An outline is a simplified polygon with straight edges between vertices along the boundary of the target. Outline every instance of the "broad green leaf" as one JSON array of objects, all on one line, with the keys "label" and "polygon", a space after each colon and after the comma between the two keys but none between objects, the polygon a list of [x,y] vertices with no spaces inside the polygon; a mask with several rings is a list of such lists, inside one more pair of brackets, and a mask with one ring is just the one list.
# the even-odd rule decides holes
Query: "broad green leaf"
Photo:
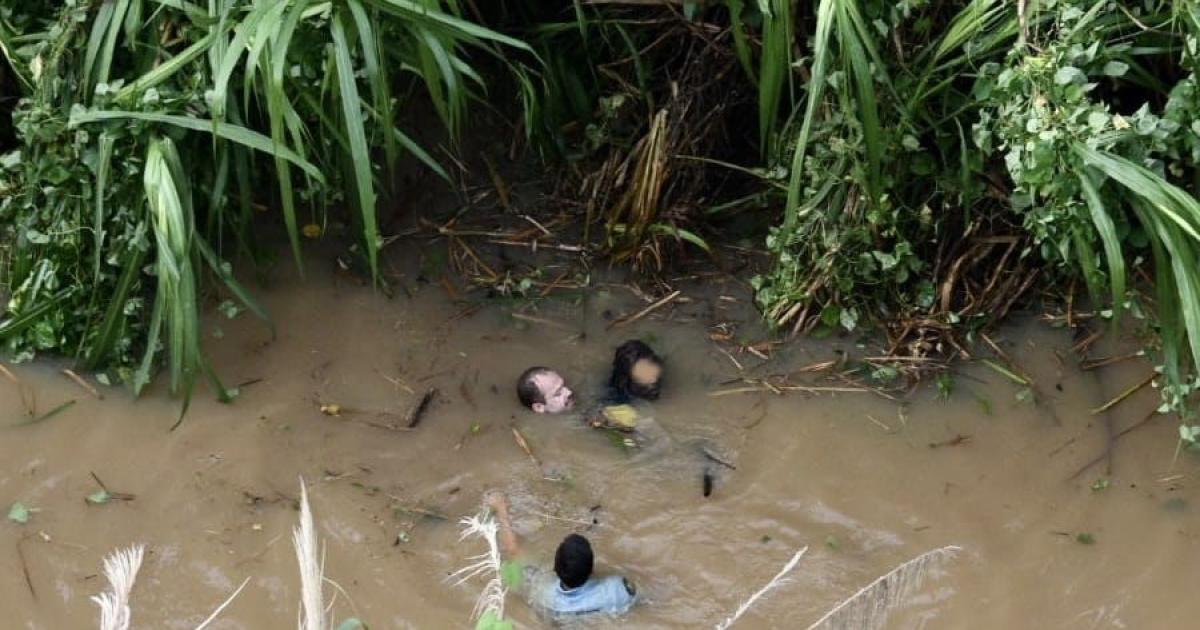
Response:
[{"label": "broad green leaf", "polygon": [[8,515],[8,519],[13,522],[20,524],[24,524],[28,522],[30,518],[31,510],[21,502],[14,502],[10,508]]}]

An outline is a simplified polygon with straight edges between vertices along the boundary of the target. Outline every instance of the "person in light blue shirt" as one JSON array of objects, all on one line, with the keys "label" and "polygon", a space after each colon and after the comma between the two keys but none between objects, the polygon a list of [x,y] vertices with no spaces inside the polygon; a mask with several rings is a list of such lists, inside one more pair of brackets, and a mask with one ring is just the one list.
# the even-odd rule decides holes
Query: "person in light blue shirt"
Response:
[{"label": "person in light blue shirt", "polygon": [[501,493],[490,493],[486,501],[495,514],[499,528],[499,542],[506,566],[505,575],[509,588],[522,594],[532,607],[541,614],[554,618],[599,614],[619,615],[628,611],[637,601],[635,586],[622,576],[615,575],[597,576],[593,574],[594,556],[589,540],[578,534],[569,534],[557,548],[552,572],[545,567],[525,560],[516,536],[512,530],[507,501]]}]

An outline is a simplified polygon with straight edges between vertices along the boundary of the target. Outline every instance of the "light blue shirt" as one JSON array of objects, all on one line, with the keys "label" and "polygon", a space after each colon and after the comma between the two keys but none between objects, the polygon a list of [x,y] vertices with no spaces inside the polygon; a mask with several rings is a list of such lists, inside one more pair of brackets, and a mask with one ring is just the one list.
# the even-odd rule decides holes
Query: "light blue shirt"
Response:
[{"label": "light blue shirt", "polygon": [[584,615],[600,613],[614,615],[626,613],[636,603],[636,591],[622,576],[594,576],[582,585],[569,589],[564,587],[554,572],[539,567],[525,566],[523,590],[530,604],[541,613],[552,617]]}]

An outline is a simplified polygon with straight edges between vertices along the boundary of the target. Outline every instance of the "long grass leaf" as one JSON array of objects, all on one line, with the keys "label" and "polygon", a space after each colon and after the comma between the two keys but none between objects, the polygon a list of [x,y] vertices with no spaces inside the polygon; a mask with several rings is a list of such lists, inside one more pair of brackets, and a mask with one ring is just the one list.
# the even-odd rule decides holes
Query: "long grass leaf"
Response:
[{"label": "long grass leaf", "polygon": [[760,62],[759,99],[760,145],[767,151],[770,135],[775,131],[781,99],[784,93],[784,86],[790,74],[791,68],[792,22],[791,3],[785,0],[772,0],[772,11],[764,14],[762,58]]},{"label": "long grass leaf", "polygon": [[805,110],[800,131],[792,157],[783,228],[784,235],[790,235],[795,229],[799,216],[801,194],[803,190],[805,177],[804,164],[814,122],[824,95],[834,18],[834,0],[820,0],[817,10],[816,30],[813,39],[814,54],[810,81],[807,90]]},{"label": "long grass leaf", "polygon": [[129,103],[132,99],[140,97],[146,90],[161,84],[169,79],[177,72],[208,51],[218,38],[218,31],[212,31],[194,42],[178,54],[163,62],[119,90],[115,96],[115,100],[122,103]]},{"label": "long grass leaf", "polygon": [[85,366],[89,369],[95,369],[101,366],[108,357],[120,337],[123,322],[127,319],[125,307],[133,287],[141,275],[142,267],[148,252],[144,249],[134,246],[129,248],[122,262],[122,270],[112,294],[107,296],[108,302],[104,315],[86,354]]},{"label": "long grass leaf", "polygon": [[139,120],[167,124],[186,129],[213,134],[226,140],[269,154],[276,154],[302,169],[310,176],[322,183],[326,181],[317,167],[301,157],[289,148],[275,145],[270,138],[248,128],[227,123],[214,127],[213,121],[177,115],[115,110],[92,110],[72,115],[69,123],[73,126],[111,120]]},{"label": "long grass leaf", "polygon": [[527,43],[471,22],[453,16],[438,10],[429,8],[407,0],[365,0],[370,4],[385,12],[429,26],[440,29],[457,38],[491,41],[531,53],[534,53]]},{"label": "long grass leaf", "polygon": [[362,234],[372,278],[378,278],[378,235],[377,231],[375,197],[371,167],[358,91],[348,43],[345,34],[342,16],[339,11],[329,23],[333,40],[339,90],[338,99],[341,104],[346,133],[349,141],[351,152],[350,158],[362,227]]},{"label": "long grass leaf", "polygon": [[1126,273],[1120,238],[1116,231],[1116,227],[1104,204],[1099,191],[1087,171],[1080,171],[1078,175],[1084,199],[1089,209],[1092,222],[1103,243],[1109,274],[1109,282],[1112,293],[1113,323],[1116,325],[1125,297]]},{"label": "long grass leaf", "polygon": [[233,276],[231,267],[226,263],[220,260],[217,255],[202,237],[196,236],[195,245],[204,260],[212,270],[239,300],[254,314],[266,323],[270,324],[274,335],[274,326],[267,310],[243,285]]},{"label": "long grass leaf", "polygon": [[111,168],[115,138],[110,134],[101,132],[98,142],[98,151],[96,165],[96,175],[95,198],[92,227],[93,231],[93,283],[98,285],[100,280],[101,262],[103,255],[105,212],[105,207],[104,203],[108,193],[108,180]]}]

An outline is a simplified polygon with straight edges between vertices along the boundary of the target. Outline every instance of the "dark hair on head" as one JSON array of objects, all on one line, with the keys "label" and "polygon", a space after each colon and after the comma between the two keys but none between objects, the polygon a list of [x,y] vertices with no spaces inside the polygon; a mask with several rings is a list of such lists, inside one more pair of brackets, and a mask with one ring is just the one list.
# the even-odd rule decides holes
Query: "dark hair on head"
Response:
[{"label": "dark hair on head", "polygon": [[660,392],[660,385],[658,381],[646,384],[637,383],[632,377],[634,367],[640,360],[648,360],[662,367],[662,361],[649,346],[639,340],[629,340],[617,348],[614,356],[613,367],[609,385],[619,395],[625,397],[639,397],[650,400],[658,399]]},{"label": "dark hair on head", "polygon": [[561,542],[556,551],[555,556],[554,569],[563,586],[567,588],[575,588],[584,584],[592,574],[594,559],[592,548],[588,540],[579,534],[570,534]]},{"label": "dark hair on head", "polygon": [[545,403],[544,396],[534,381],[534,377],[552,371],[548,368],[540,366],[535,366],[524,371],[519,378],[517,385],[517,393],[520,403],[530,410],[535,403]]}]

